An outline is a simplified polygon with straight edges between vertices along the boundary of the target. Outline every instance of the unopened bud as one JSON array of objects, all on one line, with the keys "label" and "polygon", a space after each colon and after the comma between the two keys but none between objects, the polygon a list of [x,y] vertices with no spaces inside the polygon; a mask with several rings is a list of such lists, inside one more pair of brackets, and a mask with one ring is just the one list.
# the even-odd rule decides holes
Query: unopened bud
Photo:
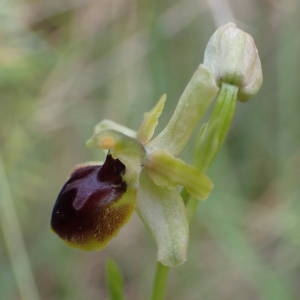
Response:
[{"label": "unopened bud", "polygon": [[236,27],[235,23],[229,23],[217,29],[210,39],[207,45],[204,56],[204,66],[211,71],[220,85],[224,82],[235,85],[239,88],[238,100],[245,101],[257,93],[261,86],[263,78],[260,60],[256,46],[252,36]]}]

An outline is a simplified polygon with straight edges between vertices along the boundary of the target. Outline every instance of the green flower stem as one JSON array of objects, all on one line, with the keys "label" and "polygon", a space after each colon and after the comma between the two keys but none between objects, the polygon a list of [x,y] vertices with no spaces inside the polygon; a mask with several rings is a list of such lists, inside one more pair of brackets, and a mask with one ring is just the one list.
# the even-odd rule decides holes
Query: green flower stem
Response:
[{"label": "green flower stem", "polygon": [[[200,172],[205,172],[214,160],[221,147],[230,128],[235,110],[238,94],[238,87],[227,83],[223,83],[217,98],[215,106],[209,121],[204,126],[201,131],[198,145],[196,146],[195,161],[195,166]],[[199,200],[194,198],[189,198],[186,202],[188,218],[190,222],[198,206]]]},{"label": "green flower stem", "polygon": [[153,287],[152,292],[151,300],[164,300],[165,298],[167,284],[168,276],[170,268],[161,264],[160,262],[157,262],[155,275]]}]

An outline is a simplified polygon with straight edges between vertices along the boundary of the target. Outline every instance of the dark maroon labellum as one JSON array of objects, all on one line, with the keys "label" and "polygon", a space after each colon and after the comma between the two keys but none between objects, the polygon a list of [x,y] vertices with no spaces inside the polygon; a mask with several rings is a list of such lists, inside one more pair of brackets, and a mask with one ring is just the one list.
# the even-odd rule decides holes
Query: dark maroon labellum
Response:
[{"label": "dark maroon labellum", "polygon": [[127,186],[122,177],[125,172],[125,165],[119,160],[114,158],[108,154],[103,165],[97,165],[81,167],[75,170],[63,187],[59,194],[53,209],[51,221],[51,225],[53,229],[60,237],[76,247],[87,249],[92,249],[97,248],[97,243],[102,244],[109,240],[117,229],[124,223],[124,219],[130,212],[128,205],[113,206],[121,197],[126,191]]}]

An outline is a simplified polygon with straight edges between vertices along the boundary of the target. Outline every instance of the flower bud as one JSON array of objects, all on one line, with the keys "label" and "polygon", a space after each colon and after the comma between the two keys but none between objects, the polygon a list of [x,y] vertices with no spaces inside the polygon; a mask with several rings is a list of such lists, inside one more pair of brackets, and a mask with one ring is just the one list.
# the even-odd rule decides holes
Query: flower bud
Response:
[{"label": "flower bud", "polygon": [[104,164],[80,167],[75,170],[63,187],[57,198],[52,214],[51,223],[52,229],[64,240],[72,246],[86,250],[90,250],[99,249],[105,246],[108,241],[118,232],[121,227],[128,219],[134,209],[134,198],[131,191],[127,190],[127,186],[122,177],[125,172],[125,167],[121,161],[108,155]]},{"label": "flower bud", "polygon": [[207,45],[204,56],[204,64],[214,75],[219,85],[223,82],[235,85],[239,88],[238,100],[245,101],[257,93],[261,86],[263,78],[260,60],[256,46],[252,36],[236,27],[234,23],[229,23],[217,29],[210,39]]}]

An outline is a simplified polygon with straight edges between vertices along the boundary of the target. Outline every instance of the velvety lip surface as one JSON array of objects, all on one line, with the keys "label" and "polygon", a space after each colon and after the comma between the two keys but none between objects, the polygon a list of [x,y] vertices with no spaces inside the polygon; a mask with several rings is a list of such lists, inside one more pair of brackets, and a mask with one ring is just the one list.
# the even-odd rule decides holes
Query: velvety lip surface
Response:
[{"label": "velvety lip surface", "polygon": [[118,230],[123,223],[123,219],[128,215],[128,208],[126,205],[118,207],[113,207],[112,204],[119,200],[126,191],[127,187],[121,176],[125,174],[125,165],[119,160],[114,158],[108,154],[103,165],[97,165],[81,167],[75,170],[63,187],[58,196],[52,212],[51,225],[52,229],[63,239],[75,246],[81,247],[88,243],[95,241],[102,243],[112,235],[115,230]]}]

